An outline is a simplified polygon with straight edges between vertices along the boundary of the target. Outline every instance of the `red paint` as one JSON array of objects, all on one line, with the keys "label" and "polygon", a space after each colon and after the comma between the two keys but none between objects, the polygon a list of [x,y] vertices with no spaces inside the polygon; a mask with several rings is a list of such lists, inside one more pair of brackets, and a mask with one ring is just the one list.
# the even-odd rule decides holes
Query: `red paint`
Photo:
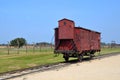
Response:
[{"label": "red paint", "polygon": [[63,19],[59,21],[59,35],[58,33],[59,37],[57,38],[62,39],[73,39],[74,37],[74,22],[70,20],[67,19]]},{"label": "red paint", "polygon": [[100,33],[98,32],[87,29],[80,27],[75,27],[75,25],[74,21],[66,19],[63,19],[57,22],[60,24],[58,24],[58,28],[55,28],[55,51],[59,52],[59,51],[63,53],[67,51],[70,52],[68,51],[73,51],[81,53],[85,52],[96,51],[94,52],[99,51],[100,51]]}]

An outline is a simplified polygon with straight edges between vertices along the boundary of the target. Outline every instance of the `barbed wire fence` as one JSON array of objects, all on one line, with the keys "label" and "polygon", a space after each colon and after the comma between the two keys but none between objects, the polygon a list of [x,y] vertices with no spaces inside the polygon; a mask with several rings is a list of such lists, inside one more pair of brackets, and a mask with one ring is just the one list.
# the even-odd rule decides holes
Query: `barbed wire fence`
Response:
[{"label": "barbed wire fence", "polygon": [[32,44],[30,44],[26,43],[23,47],[20,47],[20,44],[18,40],[17,43],[18,44],[15,48],[15,46],[11,46],[10,43],[10,41],[7,41],[7,44],[1,45],[0,46],[0,54],[8,54],[8,55],[12,54],[16,54],[29,53],[34,53],[32,54],[36,53],[47,52],[54,52],[54,43],[55,45],[54,40],[55,35],[53,35],[50,41],[50,43],[46,42],[42,43],[39,43],[39,45],[36,44],[38,43],[32,42]]},{"label": "barbed wire fence", "polygon": [[[54,49],[54,45],[50,43],[48,46],[47,44],[43,44],[43,45],[36,45],[34,42],[33,44],[26,44],[23,47],[19,47],[19,45],[16,47],[10,45],[10,42],[8,41],[6,45],[0,46],[0,54],[7,54],[7,55],[10,55],[10,54],[23,54],[24,53],[24,54],[46,53],[46,52],[53,52]],[[18,44],[19,44],[19,43]]]}]

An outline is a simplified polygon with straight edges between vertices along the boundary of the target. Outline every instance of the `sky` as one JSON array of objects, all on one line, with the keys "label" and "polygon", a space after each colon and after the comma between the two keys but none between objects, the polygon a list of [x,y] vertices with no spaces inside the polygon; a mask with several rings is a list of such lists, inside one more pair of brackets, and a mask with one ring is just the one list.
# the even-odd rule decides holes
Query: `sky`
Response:
[{"label": "sky", "polygon": [[102,42],[111,43],[111,41],[115,41],[116,43],[120,43],[120,0],[0,0],[0,44],[7,43],[7,42],[19,37],[21,38],[21,37],[26,39],[28,43],[39,42],[54,42],[54,28],[58,27],[58,20],[60,20],[64,18],[66,18],[74,21],[76,27],[79,26],[90,29],[96,31],[101,32],[101,40]]}]

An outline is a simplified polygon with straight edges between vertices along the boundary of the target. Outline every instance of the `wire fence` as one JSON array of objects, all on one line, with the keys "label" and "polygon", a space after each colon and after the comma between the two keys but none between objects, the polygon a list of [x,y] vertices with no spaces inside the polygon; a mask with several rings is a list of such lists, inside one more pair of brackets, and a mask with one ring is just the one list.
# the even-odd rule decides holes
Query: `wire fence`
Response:
[{"label": "wire fence", "polygon": [[49,52],[53,52],[54,50],[54,46],[52,45],[36,45],[38,46],[34,45],[26,45],[20,48],[7,45],[5,46],[0,46],[0,52],[1,56],[3,54],[9,54],[7,55],[14,54],[20,54],[27,53],[25,54],[32,53],[38,53]]}]

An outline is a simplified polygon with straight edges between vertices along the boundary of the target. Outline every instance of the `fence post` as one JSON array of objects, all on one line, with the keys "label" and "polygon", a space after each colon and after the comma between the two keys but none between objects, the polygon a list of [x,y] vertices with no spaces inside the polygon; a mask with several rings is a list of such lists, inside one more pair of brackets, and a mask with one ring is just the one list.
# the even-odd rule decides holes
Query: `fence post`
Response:
[{"label": "fence post", "polygon": [[27,42],[25,46],[26,46],[26,54],[27,52]]},{"label": "fence post", "polygon": [[17,39],[17,45],[18,43],[17,49],[18,47],[17,51],[17,54],[19,54],[19,41]]},{"label": "fence post", "polygon": [[41,44],[39,44],[39,50],[41,53]]},{"label": "fence post", "polygon": [[8,56],[9,54],[9,40],[8,42],[8,46],[7,44],[8,52]]},{"label": "fence post", "polygon": [[33,41],[33,53],[35,53],[35,43]]}]

